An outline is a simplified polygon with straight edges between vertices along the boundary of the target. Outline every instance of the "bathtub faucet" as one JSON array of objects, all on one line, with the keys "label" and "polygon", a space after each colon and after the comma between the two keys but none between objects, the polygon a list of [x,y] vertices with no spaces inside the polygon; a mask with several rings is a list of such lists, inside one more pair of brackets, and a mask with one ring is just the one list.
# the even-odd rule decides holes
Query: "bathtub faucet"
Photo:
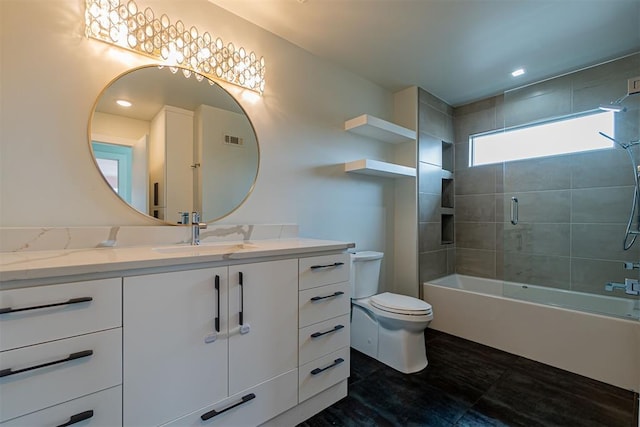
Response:
[{"label": "bathtub faucet", "polygon": [[620,283],[610,282],[605,285],[605,291],[614,291],[615,289],[619,289],[624,290],[626,294],[630,295],[634,295],[636,296],[640,295],[640,284],[638,280],[632,279],[625,279],[625,283]]}]

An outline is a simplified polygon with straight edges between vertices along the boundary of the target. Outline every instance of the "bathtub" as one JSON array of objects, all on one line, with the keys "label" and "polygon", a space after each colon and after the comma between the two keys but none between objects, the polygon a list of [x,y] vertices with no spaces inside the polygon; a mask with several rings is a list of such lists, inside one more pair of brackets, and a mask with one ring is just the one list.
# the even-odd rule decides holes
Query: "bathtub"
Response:
[{"label": "bathtub", "polygon": [[553,366],[613,385],[638,392],[640,388],[640,307],[637,300],[605,296],[599,296],[531,285],[459,275],[452,275],[423,283],[423,298],[433,306],[434,318],[429,327]]}]

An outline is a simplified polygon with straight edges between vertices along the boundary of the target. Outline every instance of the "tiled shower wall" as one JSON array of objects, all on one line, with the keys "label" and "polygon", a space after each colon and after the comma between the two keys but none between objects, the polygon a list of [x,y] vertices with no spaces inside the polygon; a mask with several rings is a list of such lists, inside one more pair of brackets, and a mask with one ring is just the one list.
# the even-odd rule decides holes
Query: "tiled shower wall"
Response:
[{"label": "tiled shower wall", "polygon": [[[625,277],[638,277],[638,271],[629,272],[622,268],[622,261],[638,261],[640,257],[640,240],[630,251],[623,251],[622,242],[630,210],[633,191],[633,172],[627,153],[620,148],[557,156],[469,168],[469,135],[593,109],[600,104],[610,102],[626,94],[626,79],[640,75],[640,53],[612,62],[526,87],[454,109],[455,147],[455,254],[449,248],[449,264],[454,257],[456,273],[604,294],[604,284],[609,281],[624,281]],[[624,100],[629,111],[616,114],[616,137],[623,141],[640,138],[640,94]],[[514,195],[519,199],[519,223],[513,227],[509,221],[510,200]],[[634,150],[636,160],[640,158],[639,151]],[[450,273],[450,267],[440,272]]]},{"label": "tiled shower wall", "polygon": [[[453,149],[454,133],[453,128],[453,108],[422,89],[418,90],[418,185],[419,279],[420,283],[435,278],[453,273],[455,266],[455,253],[454,244],[446,242],[447,238],[442,236],[443,228],[443,217],[453,219],[453,207],[442,207],[442,179],[451,178],[453,169]],[[450,147],[449,153],[445,152],[443,157],[443,146]],[[447,231],[453,232],[453,222],[448,226],[452,229]],[[445,201],[445,205],[454,205]]]}]

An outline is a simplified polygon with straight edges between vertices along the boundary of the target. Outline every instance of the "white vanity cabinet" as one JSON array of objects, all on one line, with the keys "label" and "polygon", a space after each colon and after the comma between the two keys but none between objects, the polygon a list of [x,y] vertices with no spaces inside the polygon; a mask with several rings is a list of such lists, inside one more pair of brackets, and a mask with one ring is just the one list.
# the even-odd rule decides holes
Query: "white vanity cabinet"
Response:
[{"label": "white vanity cabinet", "polygon": [[64,425],[74,420],[84,420],[82,426],[116,426],[121,424],[121,400],[112,396],[121,396],[122,369],[121,286],[121,278],[0,290],[0,426]]},{"label": "white vanity cabinet", "polygon": [[187,425],[190,418],[199,424],[205,420],[210,425],[233,425],[233,419],[243,420],[240,425],[256,425],[296,405],[297,371],[297,311],[298,259],[284,260],[129,277],[124,278],[124,424],[134,426],[160,425],[174,421],[176,425]]},{"label": "white vanity cabinet", "polygon": [[349,255],[345,253],[348,243],[299,239],[279,239],[257,243],[254,253],[241,250],[218,254],[211,248],[175,254],[158,252],[150,248],[112,248],[84,251],[61,251],[59,258],[38,254],[7,254],[0,261],[0,427],[66,425],[101,427],[133,426],[294,426],[347,395],[347,378],[349,374]]}]

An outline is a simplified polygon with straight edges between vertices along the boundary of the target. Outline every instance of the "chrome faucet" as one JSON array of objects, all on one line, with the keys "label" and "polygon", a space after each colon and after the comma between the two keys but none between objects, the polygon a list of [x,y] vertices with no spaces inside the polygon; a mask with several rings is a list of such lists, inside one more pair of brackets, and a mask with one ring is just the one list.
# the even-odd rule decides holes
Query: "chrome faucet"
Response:
[{"label": "chrome faucet", "polygon": [[207,223],[200,223],[200,214],[197,212],[192,212],[192,220],[191,231],[192,229],[191,238],[191,245],[200,245],[200,229],[207,229]]}]

